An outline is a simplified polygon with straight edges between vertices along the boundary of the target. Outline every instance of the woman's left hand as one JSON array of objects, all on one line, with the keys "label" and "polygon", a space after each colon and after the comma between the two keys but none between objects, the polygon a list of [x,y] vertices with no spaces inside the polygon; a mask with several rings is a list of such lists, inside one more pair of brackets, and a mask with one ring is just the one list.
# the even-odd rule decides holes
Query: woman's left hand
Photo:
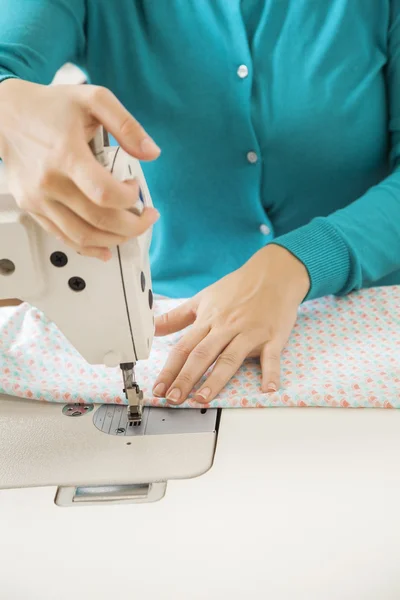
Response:
[{"label": "woman's left hand", "polygon": [[187,302],[156,320],[156,335],[162,336],[176,332],[193,325],[172,350],[164,367],[154,385],[153,392],[155,396],[166,397],[171,404],[182,404],[211,365],[215,364],[208,378],[194,397],[197,402],[208,403],[222,390],[247,357],[260,356],[262,372],[262,392],[274,392],[280,387],[280,356],[296,320],[298,307],[308,292],[310,283],[307,271],[303,264],[284,248],[271,244],[258,251],[244,266],[205,289]]}]

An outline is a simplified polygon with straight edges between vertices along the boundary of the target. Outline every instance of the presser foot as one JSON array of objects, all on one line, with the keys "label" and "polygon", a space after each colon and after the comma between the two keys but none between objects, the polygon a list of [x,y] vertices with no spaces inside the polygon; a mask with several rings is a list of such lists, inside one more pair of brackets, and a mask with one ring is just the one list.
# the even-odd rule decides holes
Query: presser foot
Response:
[{"label": "presser foot", "polygon": [[128,401],[128,410],[127,408],[128,421],[132,423],[137,426],[141,424],[142,419],[143,407],[143,393],[140,389],[138,384],[136,382],[133,388],[127,389],[126,393]]},{"label": "presser foot", "polygon": [[135,381],[134,368],[134,363],[129,363],[121,365],[124,382],[124,392],[128,402],[127,414],[128,422],[133,424],[134,426],[138,426],[141,424],[143,412],[143,393],[139,386]]}]

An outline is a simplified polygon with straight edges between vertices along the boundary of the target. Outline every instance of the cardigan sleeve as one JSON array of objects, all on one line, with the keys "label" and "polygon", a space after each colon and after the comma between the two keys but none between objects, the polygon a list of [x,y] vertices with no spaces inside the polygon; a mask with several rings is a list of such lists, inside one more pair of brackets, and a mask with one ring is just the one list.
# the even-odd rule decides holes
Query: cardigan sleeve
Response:
[{"label": "cardigan sleeve", "polygon": [[342,295],[370,285],[400,268],[400,0],[392,0],[391,11],[391,23],[388,37],[389,51],[388,63],[386,67],[387,86],[389,97],[389,128],[391,148],[391,174],[384,180],[369,190],[361,197],[346,207],[326,217],[317,217],[304,226],[278,237],[272,242],[285,248],[303,262],[309,273],[311,284],[308,299],[330,294]]},{"label": "cardigan sleeve", "polygon": [[47,84],[51,82],[57,70],[67,62],[73,62],[77,63],[85,51],[85,0],[7,0],[0,3],[0,81],[14,77],[37,83]]}]

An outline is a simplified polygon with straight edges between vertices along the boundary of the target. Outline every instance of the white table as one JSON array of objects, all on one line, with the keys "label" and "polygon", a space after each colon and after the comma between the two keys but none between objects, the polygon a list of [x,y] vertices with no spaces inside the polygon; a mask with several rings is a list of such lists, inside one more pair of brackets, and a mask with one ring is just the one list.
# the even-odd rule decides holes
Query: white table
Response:
[{"label": "white table", "polygon": [[105,507],[59,508],[53,505],[54,489],[9,490],[0,493],[0,532],[1,556],[0,595],[3,600],[119,600],[127,598],[167,600],[261,599],[284,600],[398,600],[400,593],[399,559],[400,555],[400,411],[324,409],[223,410],[215,464],[209,473],[195,480],[170,482],[165,499],[157,504]]}]

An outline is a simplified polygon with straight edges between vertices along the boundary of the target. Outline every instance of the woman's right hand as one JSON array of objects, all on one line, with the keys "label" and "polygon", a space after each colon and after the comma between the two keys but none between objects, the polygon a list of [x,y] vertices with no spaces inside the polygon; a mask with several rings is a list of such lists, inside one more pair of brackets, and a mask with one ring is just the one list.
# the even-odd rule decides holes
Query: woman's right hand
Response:
[{"label": "woman's right hand", "polygon": [[159,156],[160,149],[111,92],[104,88],[90,85],[72,85],[44,86],[14,79],[10,79],[0,83],[0,155],[6,166],[8,186],[20,208],[29,213],[45,230],[61,239],[72,248],[82,254],[106,260],[111,256],[109,248],[141,234],[158,219],[158,212],[153,208],[146,208],[139,217],[128,210],[137,202],[139,191],[137,182],[119,182],[95,159],[88,145],[99,125],[103,125],[125,151],[140,160],[153,160]]}]

